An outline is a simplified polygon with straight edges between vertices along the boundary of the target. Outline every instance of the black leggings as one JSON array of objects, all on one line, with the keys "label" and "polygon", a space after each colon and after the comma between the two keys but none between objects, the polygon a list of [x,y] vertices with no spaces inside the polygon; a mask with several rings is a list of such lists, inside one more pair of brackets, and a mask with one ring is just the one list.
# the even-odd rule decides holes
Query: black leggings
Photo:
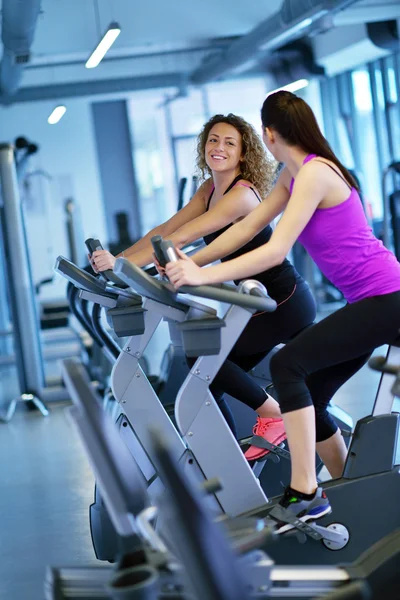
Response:
[{"label": "black leggings", "polygon": [[[262,313],[252,317],[239,338],[228,357],[221,367],[210,387],[212,393],[232,431],[236,436],[236,429],[233,416],[229,407],[223,397],[224,393],[227,393],[255,410],[259,408],[265,401],[267,397],[266,393],[247,372],[253,368],[278,344],[285,343],[305,328],[311,325],[315,319],[316,311],[314,299],[307,285],[303,281],[289,299],[282,303],[273,313]],[[187,360],[192,367],[196,359],[192,358]]]},{"label": "black leggings", "polygon": [[339,388],[365,364],[374,349],[384,344],[390,344],[398,337],[400,328],[400,291],[389,294],[368,298],[346,306],[304,331],[273,356],[270,365],[272,379],[276,389],[282,413],[294,411],[311,405],[315,407],[317,442],[326,440],[336,432],[337,427],[327,411],[329,401]]}]

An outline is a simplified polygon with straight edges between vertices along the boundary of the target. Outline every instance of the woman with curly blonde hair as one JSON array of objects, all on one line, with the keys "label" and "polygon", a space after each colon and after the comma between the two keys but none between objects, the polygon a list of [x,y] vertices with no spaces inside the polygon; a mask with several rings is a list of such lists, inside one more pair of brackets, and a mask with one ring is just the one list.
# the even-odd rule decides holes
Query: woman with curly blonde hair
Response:
[{"label": "woman with curly blonde hair", "polygon": [[[260,197],[266,197],[271,190],[277,166],[276,162],[268,158],[262,140],[255,130],[255,128],[242,118],[231,113],[226,116],[217,114],[204,124],[203,128],[198,137],[197,146],[197,157],[196,161],[197,167],[203,181],[213,177],[213,170],[206,158],[206,148],[209,136],[214,127],[220,123],[224,123],[235,128],[241,137],[240,175],[242,180],[250,181],[259,193]],[[233,145],[231,141],[230,146]]]},{"label": "woman with curly blonde hair", "polygon": [[[252,126],[238,115],[214,115],[204,126],[198,138],[197,153],[197,167],[204,181],[188,204],[170,219],[152,230],[138,242],[123,252],[124,257],[139,266],[143,266],[153,261],[151,239],[156,234],[173,241],[176,247],[180,248],[200,238],[208,245],[232,226],[246,217],[268,194],[273,185],[276,165],[266,154],[262,141]],[[236,434],[234,419],[222,396],[227,393],[248,405],[258,413],[258,420],[253,432],[274,444],[280,444],[286,437],[278,403],[246,373],[255,366],[277,345],[287,341],[313,323],[315,316],[315,304],[308,286],[288,261],[284,260],[282,264],[262,273],[255,273],[253,277],[265,285],[270,295],[279,305],[274,313],[263,313],[253,316],[210,387],[212,393],[232,430]],[[261,246],[268,242],[272,234],[272,228],[267,224],[250,241],[232,255],[218,257],[225,262]],[[102,250],[92,253],[92,264],[96,270],[101,271],[114,268],[115,258],[109,252]],[[246,454],[249,461],[263,456],[267,451],[252,446]]]}]

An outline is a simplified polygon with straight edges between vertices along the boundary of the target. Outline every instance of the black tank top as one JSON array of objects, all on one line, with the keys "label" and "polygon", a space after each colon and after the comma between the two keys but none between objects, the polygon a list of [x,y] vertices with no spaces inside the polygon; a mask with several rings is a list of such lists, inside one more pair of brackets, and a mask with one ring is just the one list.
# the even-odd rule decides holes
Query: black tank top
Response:
[{"label": "black tank top", "polygon": [[[269,294],[277,303],[281,303],[291,295],[296,287],[308,287],[306,283],[297,272],[289,261],[286,258],[281,264],[253,276],[251,278],[258,280],[265,286]],[[229,255],[221,259],[221,262],[229,261],[255,249],[265,244],[270,240],[273,231],[270,225],[267,226],[242,247]],[[210,244],[233,225],[231,224],[217,231],[204,236],[204,241],[206,245]],[[230,191],[243,177],[239,174],[229,186],[224,193],[224,195]],[[208,211],[214,191],[214,188],[209,197],[206,210]],[[261,200],[253,187],[250,188],[260,203]],[[238,284],[239,280],[234,282]]]}]

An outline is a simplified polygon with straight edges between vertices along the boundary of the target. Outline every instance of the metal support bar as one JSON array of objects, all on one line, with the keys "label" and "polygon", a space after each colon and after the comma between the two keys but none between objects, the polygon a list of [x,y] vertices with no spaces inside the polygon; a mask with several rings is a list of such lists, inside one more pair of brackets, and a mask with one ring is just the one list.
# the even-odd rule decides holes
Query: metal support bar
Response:
[{"label": "metal support bar", "polygon": [[39,322],[36,310],[35,297],[29,260],[28,250],[23,219],[13,148],[10,144],[0,144],[0,185],[3,208],[3,217],[2,221],[5,249],[7,256],[6,266],[10,292],[16,354],[21,397],[13,400],[7,409],[5,422],[11,418],[19,401],[27,402],[35,399],[34,404],[45,415],[47,410],[39,399],[45,384],[45,379],[43,359],[39,333]]},{"label": "metal support bar", "polygon": [[171,446],[172,452],[178,461],[185,451],[185,445],[171,421],[140,366],[140,359],[163,317],[174,317],[181,320],[185,319],[185,314],[175,309],[145,298],[143,302],[143,308],[145,308],[145,330],[142,335],[134,336],[129,339],[114,366],[111,375],[111,384],[114,396],[131,425],[134,432],[150,459],[154,464],[152,445],[149,430],[149,424],[160,428],[165,434]]},{"label": "metal support bar", "polygon": [[178,427],[188,447],[192,451],[201,470],[207,479],[218,477],[222,484],[222,490],[215,494],[224,512],[230,516],[236,516],[248,510],[258,509],[267,503],[267,498],[255,477],[239,446],[209,390],[211,384],[236,341],[251,317],[251,311],[233,305],[228,310],[225,316],[226,327],[221,329],[221,348],[218,355],[199,357],[179,391],[175,405],[175,416]]},{"label": "metal support bar", "polygon": [[[396,376],[386,373],[382,373],[372,412],[372,416],[376,417],[380,415],[390,414],[392,412],[394,399],[392,388]],[[386,360],[387,363],[393,365],[400,365],[400,348],[396,346],[390,346],[387,353]]]}]

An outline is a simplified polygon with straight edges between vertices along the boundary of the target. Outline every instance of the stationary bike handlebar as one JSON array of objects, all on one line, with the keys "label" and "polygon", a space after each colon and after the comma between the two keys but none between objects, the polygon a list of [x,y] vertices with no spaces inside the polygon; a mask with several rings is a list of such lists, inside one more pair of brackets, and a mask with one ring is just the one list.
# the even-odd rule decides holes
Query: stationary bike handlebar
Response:
[{"label": "stationary bike handlebar", "polygon": [[[125,288],[126,284],[116,275],[112,269],[100,272],[99,274],[105,281],[110,282],[120,287]],[[101,243],[98,239],[90,238],[84,240],[90,256],[97,250],[102,250],[104,249]]]},{"label": "stationary bike handlebar", "polygon": [[[268,300],[268,308],[263,310],[270,311],[276,310],[276,302],[270,298],[265,287],[258,280],[246,280],[242,281],[238,289],[236,287],[224,284],[205,286],[182,286],[179,292],[210,298],[210,288],[214,289],[218,297],[214,298],[223,302],[224,291],[246,294]],[[161,236],[154,236],[151,241],[157,258],[162,266],[165,266],[167,262],[175,262],[179,260],[178,254],[172,241],[168,240],[163,240]]]},{"label": "stationary bike handlebar", "polygon": [[[258,311],[271,312],[276,309],[276,302],[269,297],[267,291],[261,283],[253,280],[249,280],[242,283],[239,289],[235,286],[223,284],[204,286],[183,286],[178,292],[215,300],[229,304],[233,304]],[[147,293],[156,293],[157,297],[168,304],[168,300],[176,303],[176,293],[161,282],[156,280],[150,281],[145,272],[134,265],[123,259],[117,259],[114,270],[118,274],[130,285],[133,281],[132,287],[142,294],[147,288]],[[164,240],[159,236],[155,236],[152,240],[154,251],[161,264],[179,260],[173,243],[169,240]]]},{"label": "stationary bike handlebar", "polygon": [[128,297],[133,302],[140,304],[142,300],[140,296],[127,289],[126,283],[121,280],[122,286],[110,285],[105,279],[98,277],[94,277],[92,274],[76,265],[71,261],[62,256],[58,256],[55,264],[54,271],[61,275],[77,288],[107,298],[116,299],[120,296]]}]

